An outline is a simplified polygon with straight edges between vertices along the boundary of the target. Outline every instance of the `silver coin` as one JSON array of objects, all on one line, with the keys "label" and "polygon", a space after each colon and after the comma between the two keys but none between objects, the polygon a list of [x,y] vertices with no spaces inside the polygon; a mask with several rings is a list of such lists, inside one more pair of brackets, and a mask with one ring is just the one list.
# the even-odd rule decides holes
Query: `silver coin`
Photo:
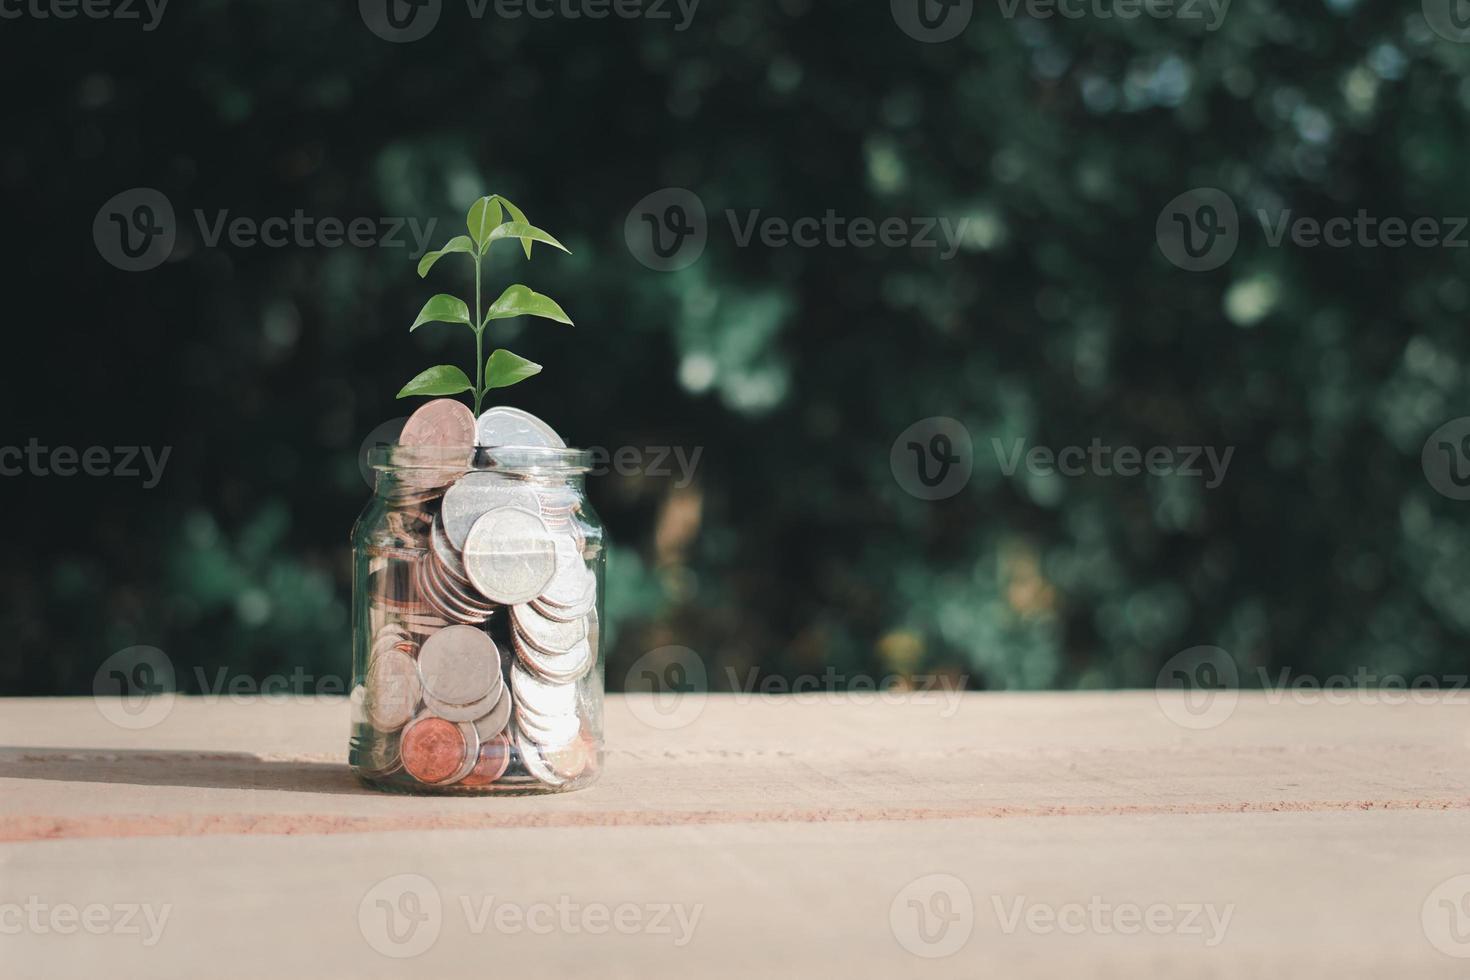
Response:
[{"label": "silver coin", "polygon": [[543,617],[564,623],[568,623],[585,616],[592,607],[590,603],[582,610],[568,610],[548,604],[538,598],[527,604],[537,613]]},{"label": "silver coin", "polygon": [[432,554],[452,577],[467,585],[469,581],[463,566],[460,550],[453,547],[444,532],[442,522],[437,515],[431,523],[430,544]]},{"label": "silver coin", "polygon": [[384,651],[374,658],[368,669],[365,682],[364,710],[371,725],[380,731],[389,732],[401,728],[412,718],[421,695],[421,687],[417,663],[411,656],[395,648]]},{"label": "silver coin", "polygon": [[579,608],[587,604],[590,599],[594,601],[597,583],[595,574],[588,566],[584,557],[570,538],[560,534],[554,538],[556,557],[556,572],[538,597],[543,603],[569,609]]},{"label": "silver coin", "polygon": [[552,770],[545,760],[536,744],[529,739],[523,731],[517,726],[514,733],[514,740],[517,751],[528,773],[539,781],[552,786],[559,786],[568,781]]},{"label": "silver coin", "polygon": [[507,605],[526,602],[540,594],[556,572],[556,552],[554,540],[540,517],[528,511],[510,507],[488,511],[478,519],[471,531],[464,552],[464,563],[471,582],[480,593],[490,600]]},{"label": "silver coin", "polygon": [[416,582],[419,598],[438,614],[452,623],[463,625],[475,625],[483,621],[483,617],[478,616],[465,609],[458,608],[455,603],[451,602],[433,579],[433,562],[426,560],[419,565],[416,571]]},{"label": "silver coin", "polygon": [[566,623],[546,618],[528,605],[511,606],[511,616],[513,624],[527,643],[543,653],[556,654],[565,653],[587,637],[587,619],[583,617]]},{"label": "silver coin", "polygon": [[491,713],[506,690],[503,680],[497,682],[497,687],[479,701],[466,705],[459,705],[441,701],[426,690],[422,695],[424,707],[434,714],[446,720],[458,723],[465,722],[472,722]]},{"label": "silver coin", "polygon": [[513,699],[508,686],[503,686],[500,696],[490,712],[474,720],[473,723],[480,735],[482,742],[488,742],[503,731],[509,722],[513,704]]},{"label": "silver coin", "polygon": [[524,706],[516,705],[515,714],[518,727],[533,741],[542,746],[561,746],[580,736],[581,720],[575,715],[543,717],[524,710]]},{"label": "silver coin", "polygon": [[417,663],[425,691],[440,701],[458,705],[466,705],[483,700],[500,680],[500,656],[494,641],[485,632],[472,626],[454,625],[439,630],[427,638],[421,646]]},{"label": "silver coin", "polygon": [[359,736],[356,761],[357,766],[366,775],[382,777],[397,772],[402,766],[399,732],[380,733],[366,727]]},{"label": "silver coin", "polygon": [[566,443],[548,424],[535,416],[520,409],[506,406],[495,406],[483,412],[476,423],[477,445],[486,447],[499,446],[542,447],[561,449],[566,448]]},{"label": "silver coin", "polygon": [[539,515],[541,506],[539,497],[529,486],[508,481],[498,473],[472,472],[459,479],[445,494],[441,514],[441,525],[447,539],[455,550],[463,552],[472,526],[485,512],[502,507],[516,507]]},{"label": "silver coin", "polygon": [[481,740],[478,732],[474,725],[468,722],[458,724],[465,737],[465,753],[460,769],[445,781],[446,785],[458,782],[468,776],[478,762],[481,746]]},{"label": "silver coin", "polygon": [[431,558],[421,565],[421,579],[420,586],[423,598],[453,622],[463,625],[480,625],[488,618],[493,608],[461,596],[460,591],[447,578],[436,561]]},{"label": "silver coin", "polygon": [[575,681],[586,675],[594,663],[590,645],[585,641],[576,644],[570,652],[562,654],[547,655],[526,644],[519,634],[513,632],[512,640],[514,649],[521,664],[527,669],[545,681],[556,684],[567,684]]},{"label": "silver coin", "polygon": [[575,716],[577,709],[576,690],[574,684],[552,682],[538,677],[517,663],[512,668],[510,674],[512,691],[518,710],[524,710],[541,717],[564,716]]}]

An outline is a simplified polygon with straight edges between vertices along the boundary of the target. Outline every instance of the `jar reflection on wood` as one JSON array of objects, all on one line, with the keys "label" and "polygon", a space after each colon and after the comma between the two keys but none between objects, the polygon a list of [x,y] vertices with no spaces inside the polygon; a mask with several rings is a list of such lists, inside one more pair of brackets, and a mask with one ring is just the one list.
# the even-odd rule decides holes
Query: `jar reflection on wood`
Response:
[{"label": "jar reflection on wood", "polygon": [[595,780],[602,766],[603,667],[600,641],[604,561],[602,526],[583,495],[588,454],[556,447],[463,448],[401,445],[374,450],[375,494],[354,528],[353,662],[351,765],[366,784],[394,792],[463,794],[557,792],[584,787]]}]

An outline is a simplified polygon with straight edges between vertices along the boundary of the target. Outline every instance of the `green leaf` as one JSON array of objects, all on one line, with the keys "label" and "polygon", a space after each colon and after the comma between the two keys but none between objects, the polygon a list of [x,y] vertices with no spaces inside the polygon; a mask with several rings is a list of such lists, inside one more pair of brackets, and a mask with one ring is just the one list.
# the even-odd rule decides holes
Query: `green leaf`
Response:
[{"label": "green leaf", "polygon": [[451,395],[472,389],[473,385],[461,369],[451,365],[437,365],[422,372],[404,386],[396,397],[400,398],[416,396],[436,396]]},{"label": "green leaf", "polygon": [[501,223],[503,216],[501,205],[494,196],[486,196],[479,199],[471,205],[466,218],[468,230],[474,243],[483,252],[489,232]]},{"label": "green leaf", "polygon": [[515,284],[506,288],[499,298],[488,309],[485,322],[522,315],[532,315],[551,319],[571,326],[572,322],[559,305],[547,296],[535,292],[523,285]]},{"label": "green leaf", "polygon": [[[510,216],[512,221],[529,224],[525,214],[510,201],[496,194],[497,200],[501,202]],[[526,258],[530,260],[532,252],[532,239],[523,237],[521,240]]]},{"label": "green leaf", "polygon": [[471,318],[466,304],[456,297],[446,294],[437,294],[427,302],[410,328],[410,332],[426,322],[442,322],[471,324]]},{"label": "green leaf", "polygon": [[552,246],[570,254],[568,249],[548,233],[543,230],[524,222],[518,221],[512,221],[501,224],[490,231],[487,237],[487,243],[504,238],[519,238],[529,248],[529,241],[538,241]]},{"label": "green leaf", "polygon": [[475,245],[467,236],[455,236],[444,247],[438,250],[428,252],[420,259],[417,270],[420,277],[425,277],[434,264],[444,255],[452,253],[460,253],[475,254]]},{"label": "green leaf", "polygon": [[542,371],[542,366],[504,349],[496,349],[486,362],[486,388],[491,389],[511,386]]}]

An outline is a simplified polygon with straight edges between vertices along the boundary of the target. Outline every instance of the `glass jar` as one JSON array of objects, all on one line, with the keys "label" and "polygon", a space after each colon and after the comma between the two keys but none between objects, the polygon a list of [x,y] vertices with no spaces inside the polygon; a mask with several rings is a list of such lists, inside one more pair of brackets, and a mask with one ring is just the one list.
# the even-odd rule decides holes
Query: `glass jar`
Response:
[{"label": "glass jar", "polygon": [[504,447],[467,451],[390,445],[371,451],[376,490],[353,530],[353,672],[350,765],[366,785],[394,792],[469,795],[561,792],[591,785],[602,768],[604,668],[600,641],[605,563],[602,526],[583,494],[590,456],[581,450]]}]

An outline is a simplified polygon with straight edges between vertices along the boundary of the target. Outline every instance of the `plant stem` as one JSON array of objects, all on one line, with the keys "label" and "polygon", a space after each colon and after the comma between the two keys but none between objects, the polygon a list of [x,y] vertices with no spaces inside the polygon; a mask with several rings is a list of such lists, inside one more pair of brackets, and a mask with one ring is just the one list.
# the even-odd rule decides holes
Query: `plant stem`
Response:
[{"label": "plant stem", "polygon": [[484,360],[483,355],[483,324],[481,320],[482,256],[477,254],[475,269],[475,311],[473,327],[476,339],[475,368],[475,388],[474,397],[476,418],[480,413],[482,400],[485,392],[483,385]]}]

